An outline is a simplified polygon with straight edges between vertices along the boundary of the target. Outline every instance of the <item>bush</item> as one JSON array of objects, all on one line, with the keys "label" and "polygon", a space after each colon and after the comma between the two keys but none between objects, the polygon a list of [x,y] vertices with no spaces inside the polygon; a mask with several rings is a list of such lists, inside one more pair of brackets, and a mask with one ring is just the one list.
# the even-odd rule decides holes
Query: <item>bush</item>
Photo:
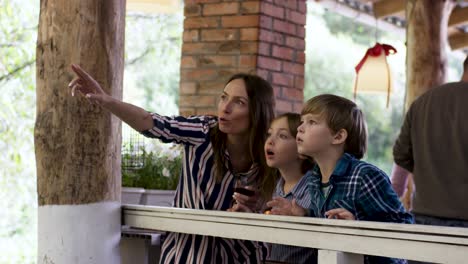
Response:
[{"label": "bush", "polygon": [[[122,187],[138,187],[148,189],[171,190],[176,189],[181,171],[182,165],[181,151],[177,146],[173,146],[164,151],[160,151],[157,155],[155,151],[149,151],[144,147],[140,147],[138,152],[131,151],[128,153],[124,153],[122,157]],[[134,149],[130,145],[130,150]]]}]

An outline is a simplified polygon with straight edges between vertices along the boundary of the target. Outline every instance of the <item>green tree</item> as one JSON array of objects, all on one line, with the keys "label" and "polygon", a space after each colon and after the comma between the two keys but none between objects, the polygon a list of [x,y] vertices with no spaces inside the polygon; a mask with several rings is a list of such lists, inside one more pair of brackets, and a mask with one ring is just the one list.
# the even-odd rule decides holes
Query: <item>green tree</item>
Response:
[{"label": "green tree", "polygon": [[2,94],[0,98],[0,147],[2,151],[0,158],[0,214],[0,247],[3,251],[0,255],[0,263],[30,263],[35,262],[36,246],[36,192],[35,161],[33,147],[33,128],[35,116],[35,44],[37,28],[39,5],[38,1],[0,0],[0,90]]}]

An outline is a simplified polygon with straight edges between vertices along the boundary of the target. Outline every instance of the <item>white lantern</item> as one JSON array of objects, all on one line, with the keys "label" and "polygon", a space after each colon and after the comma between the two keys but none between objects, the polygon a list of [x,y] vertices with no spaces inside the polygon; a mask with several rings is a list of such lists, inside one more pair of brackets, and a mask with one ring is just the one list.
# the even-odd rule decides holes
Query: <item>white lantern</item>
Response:
[{"label": "white lantern", "polygon": [[395,48],[389,45],[385,44],[376,43],[374,47],[368,49],[365,55],[358,65],[355,68],[356,74],[354,85],[354,98],[357,93],[387,93],[387,108],[389,103],[390,94],[392,90],[392,74],[386,58],[389,54],[393,54],[397,52]]}]

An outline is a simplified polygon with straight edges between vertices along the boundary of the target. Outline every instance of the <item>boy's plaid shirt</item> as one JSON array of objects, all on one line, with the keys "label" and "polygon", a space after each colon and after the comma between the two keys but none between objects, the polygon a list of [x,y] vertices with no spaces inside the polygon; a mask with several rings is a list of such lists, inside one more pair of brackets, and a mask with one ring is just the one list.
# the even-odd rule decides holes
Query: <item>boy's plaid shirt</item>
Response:
[{"label": "boy's plaid shirt", "polygon": [[[327,197],[321,192],[321,172],[317,165],[313,168],[311,180],[309,183],[309,188],[312,200],[310,211],[310,216],[315,217],[325,218],[325,212],[332,209],[339,208],[343,208],[351,212],[357,220],[402,223],[413,223],[413,219],[411,215],[407,213],[392,188],[389,178],[383,171],[372,165],[354,158],[352,155],[345,153],[338,161],[334,170],[329,180],[330,186]],[[366,256],[366,263],[407,263],[402,260],[377,257]]]}]

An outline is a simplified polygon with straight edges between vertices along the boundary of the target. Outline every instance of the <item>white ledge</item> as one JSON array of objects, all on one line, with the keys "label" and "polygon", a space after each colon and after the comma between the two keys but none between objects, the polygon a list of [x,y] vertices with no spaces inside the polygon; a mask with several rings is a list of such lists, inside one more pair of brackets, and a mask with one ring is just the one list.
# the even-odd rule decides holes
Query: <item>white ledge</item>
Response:
[{"label": "white ledge", "polygon": [[165,231],[259,241],[292,245],[359,254],[375,255],[441,263],[462,263],[468,259],[468,228],[441,227],[418,225],[357,221],[331,220],[307,217],[294,217],[217,211],[134,205],[123,205],[122,209],[123,217],[123,224],[133,227]]}]

